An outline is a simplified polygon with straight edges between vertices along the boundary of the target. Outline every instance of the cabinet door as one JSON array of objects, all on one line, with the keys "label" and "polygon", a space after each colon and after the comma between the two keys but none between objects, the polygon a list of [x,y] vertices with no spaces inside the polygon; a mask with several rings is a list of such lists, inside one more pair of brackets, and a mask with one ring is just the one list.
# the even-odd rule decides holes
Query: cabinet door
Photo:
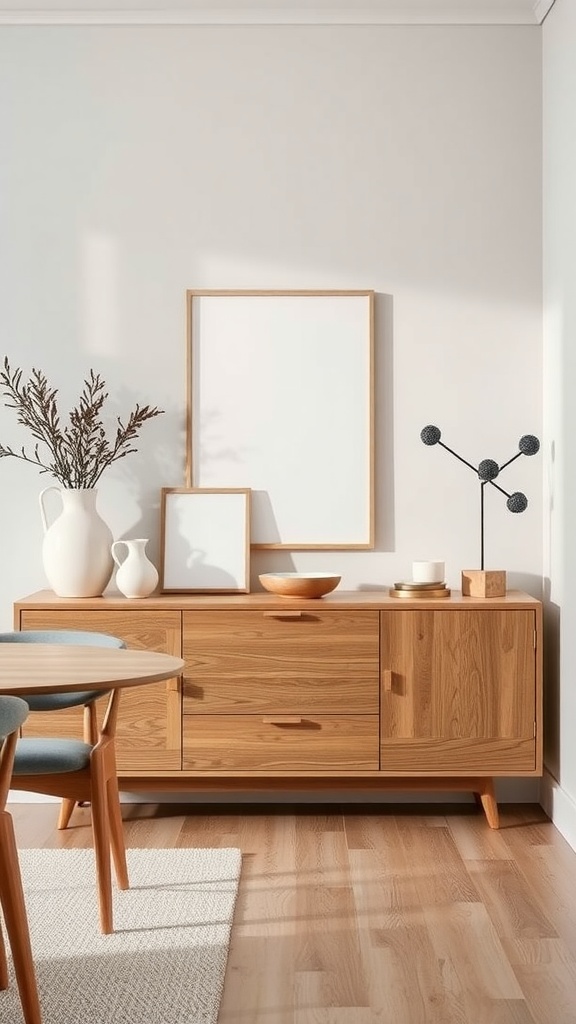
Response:
[{"label": "cabinet door", "polygon": [[[179,679],[128,688],[122,692],[117,732],[117,759],[119,772],[142,771],[149,769],[181,769],[181,716]],[[180,611],[61,611],[48,609],[39,611],[25,610],[21,611],[20,628],[24,630],[61,629],[77,629],[108,633],[123,639],[130,648],[152,650],[179,656],[181,648]],[[80,708],[67,711],[31,714],[25,725],[25,734],[33,736],[52,735],[82,737],[82,712]],[[103,711],[106,702],[99,701],[99,713]]]},{"label": "cabinet door", "polygon": [[536,685],[535,616],[533,610],[437,610],[389,610],[381,613],[381,771],[392,774],[528,775],[537,773],[535,729],[536,723]]}]

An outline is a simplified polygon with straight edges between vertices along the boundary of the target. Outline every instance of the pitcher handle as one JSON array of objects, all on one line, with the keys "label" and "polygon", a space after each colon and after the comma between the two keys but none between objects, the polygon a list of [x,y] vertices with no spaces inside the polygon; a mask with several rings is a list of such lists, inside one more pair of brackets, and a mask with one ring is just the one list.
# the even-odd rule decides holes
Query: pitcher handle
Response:
[{"label": "pitcher handle", "polygon": [[46,533],[49,527],[44,502],[44,496],[50,491],[57,491],[61,496],[61,488],[55,485],[50,485],[42,490],[39,495],[39,503],[42,522],[44,533]]},{"label": "pitcher handle", "polygon": [[118,556],[115,549],[117,549],[119,545],[126,545],[126,542],[123,540],[118,540],[113,543],[111,547],[111,553],[114,561],[119,568],[123,563]]}]

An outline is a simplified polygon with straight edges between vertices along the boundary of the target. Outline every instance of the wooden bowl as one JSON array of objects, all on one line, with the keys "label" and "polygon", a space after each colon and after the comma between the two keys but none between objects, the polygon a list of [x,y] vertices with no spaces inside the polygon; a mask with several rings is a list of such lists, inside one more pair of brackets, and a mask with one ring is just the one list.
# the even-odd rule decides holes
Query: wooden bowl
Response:
[{"label": "wooden bowl", "polygon": [[341,576],[328,573],[301,573],[289,572],[287,573],[267,573],[259,575],[259,579],[264,589],[281,597],[294,598],[304,598],[309,599],[322,597],[336,588],[341,580]]}]

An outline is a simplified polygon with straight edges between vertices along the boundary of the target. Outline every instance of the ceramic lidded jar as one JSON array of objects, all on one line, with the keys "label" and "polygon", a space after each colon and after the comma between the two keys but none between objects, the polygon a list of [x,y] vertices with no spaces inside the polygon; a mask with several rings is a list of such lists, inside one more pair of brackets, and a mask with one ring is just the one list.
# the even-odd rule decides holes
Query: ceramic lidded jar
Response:
[{"label": "ceramic lidded jar", "polygon": [[[116,585],[120,591],[126,598],[135,599],[148,597],[156,588],[159,577],[158,572],[146,553],[147,537],[127,540],[120,540],[113,543],[111,547],[112,556],[118,567],[116,575]],[[128,550],[122,560],[120,551],[123,546]]]}]

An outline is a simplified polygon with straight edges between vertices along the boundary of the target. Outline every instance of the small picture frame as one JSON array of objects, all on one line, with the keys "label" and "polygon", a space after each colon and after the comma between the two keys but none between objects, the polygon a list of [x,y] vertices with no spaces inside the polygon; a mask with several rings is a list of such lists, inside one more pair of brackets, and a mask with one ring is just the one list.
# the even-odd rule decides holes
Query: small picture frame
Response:
[{"label": "small picture frame", "polygon": [[249,593],[250,586],[250,489],[238,488],[163,488],[161,492],[161,549],[160,586],[163,593]]}]

